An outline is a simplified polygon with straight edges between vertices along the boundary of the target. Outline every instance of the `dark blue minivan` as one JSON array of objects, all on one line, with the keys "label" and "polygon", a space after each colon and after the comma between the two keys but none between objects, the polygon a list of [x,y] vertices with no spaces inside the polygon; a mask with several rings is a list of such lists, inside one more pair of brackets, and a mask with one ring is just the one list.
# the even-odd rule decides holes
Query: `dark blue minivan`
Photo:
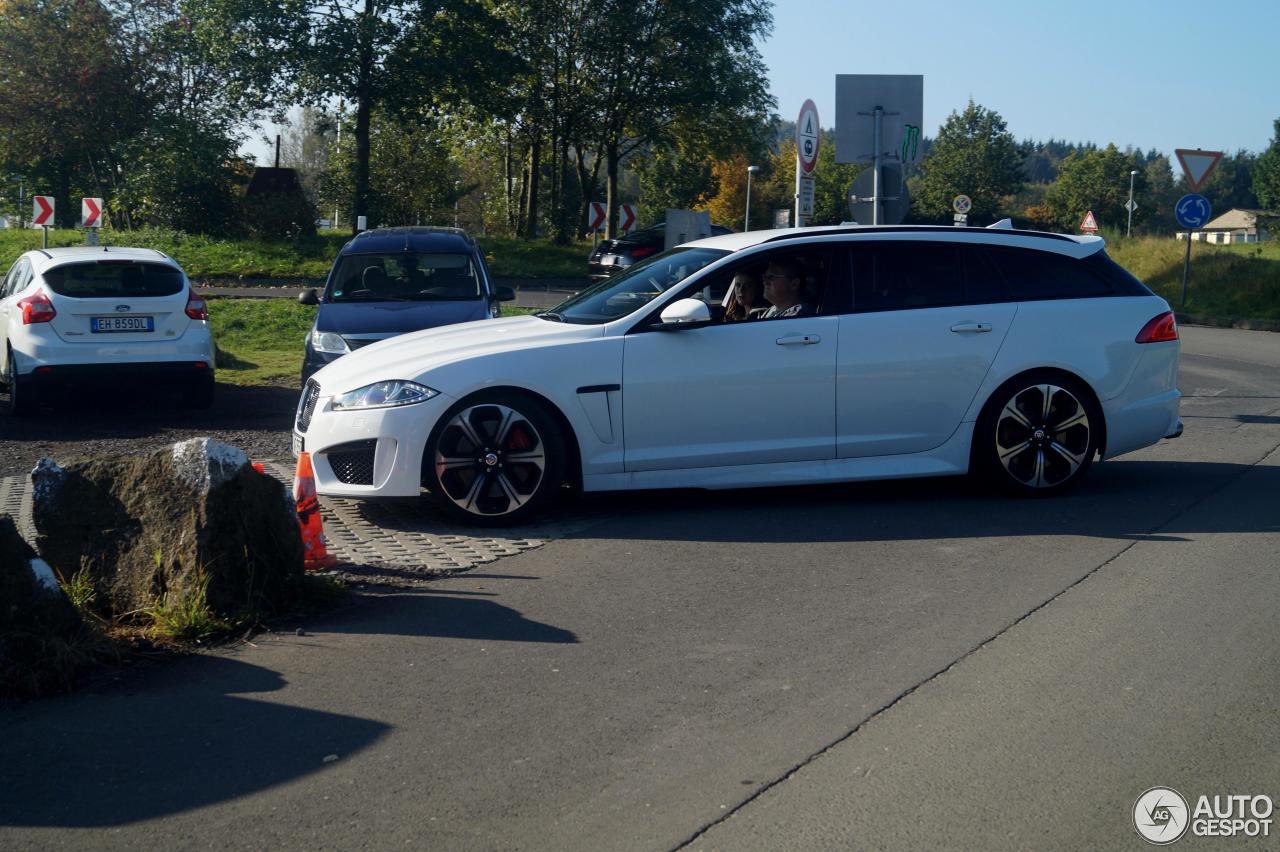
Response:
[{"label": "dark blue minivan", "polygon": [[298,296],[301,303],[320,305],[314,326],[306,338],[302,382],[328,363],[357,348],[401,333],[499,316],[499,302],[514,299],[514,290],[493,285],[478,245],[464,230],[440,227],[407,227],[370,230],[360,233],[340,250],[322,292],[310,288]]}]

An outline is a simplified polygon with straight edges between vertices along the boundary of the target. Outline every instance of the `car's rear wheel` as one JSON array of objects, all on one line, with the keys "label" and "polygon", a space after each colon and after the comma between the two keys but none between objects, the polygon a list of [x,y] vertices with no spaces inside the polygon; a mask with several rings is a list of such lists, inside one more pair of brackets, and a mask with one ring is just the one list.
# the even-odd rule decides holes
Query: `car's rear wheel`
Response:
[{"label": "car's rear wheel", "polygon": [[975,438],[975,463],[987,479],[1007,492],[1023,496],[1051,496],[1073,487],[1086,473],[1098,449],[1103,417],[1092,395],[1082,383],[1061,373],[1031,373],[1003,386],[990,400],[978,422]]},{"label": "car's rear wheel", "polygon": [[38,394],[30,385],[29,379],[19,375],[13,351],[9,349],[7,353],[7,363],[4,380],[9,396],[9,412],[14,416],[28,416],[35,411],[39,403]]},{"label": "car's rear wheel", "polygon": [[495,391],[479,394],[457,403],[444,415],[430,437],[424,454],[423,479],[437,506],[449,516],[466,523],[489,526],[506,526],[521,523],[543,510],[560,491],[566,468],[565,440],[554,418],[540,401],[524,393]]}]

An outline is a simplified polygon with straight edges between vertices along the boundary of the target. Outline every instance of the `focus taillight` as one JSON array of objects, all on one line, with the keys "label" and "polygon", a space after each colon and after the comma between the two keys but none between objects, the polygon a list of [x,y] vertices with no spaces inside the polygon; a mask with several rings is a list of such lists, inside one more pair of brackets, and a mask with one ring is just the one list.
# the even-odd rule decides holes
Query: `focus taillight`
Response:
[{"label": "focus taillight", "polygon": [[1179,340],[1178,335],[1175,314],[1170,311],[1157,316],[1146,323],[1135,339],[1138,344],[1147,343]]},{"label": "focus taillight", "polygon": [[56,310],[42,290],[38,290],[37,292],[19,301],[17,305],[21,310],[24,325],[50,322],[56,315]]},{"label": "focus taillight", "polygon": [[189,296],[185,310],[186,315],[194,320],[207,321],[209,317],[207,307],[205,300],[194,293],[194,290],[189,290]]},{"label": "focus taillight", "polygon": [[631,256],[635,259],[646,257],[653,254],[659,250],[655,247],[645,246],[643,247],[638,247],[630,252]]}]

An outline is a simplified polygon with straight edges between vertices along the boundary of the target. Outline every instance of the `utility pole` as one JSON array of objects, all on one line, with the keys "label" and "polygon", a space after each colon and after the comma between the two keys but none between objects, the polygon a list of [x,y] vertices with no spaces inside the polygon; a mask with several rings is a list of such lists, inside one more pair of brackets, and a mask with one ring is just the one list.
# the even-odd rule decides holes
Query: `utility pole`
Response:
[{"label": "utility pole", "polygon": [[750,210],[752,179],[754,174],[760,172],[760,167],[756,165],[749,165],[747,171],[746,202],[744,220],[744,232],[750,230]]},{"label": "utility pole", "polygon": [[1133,212],[1135,208],[1134,199],[1134,180],[1138,170],[1130,170],[1129,200],[1127,205],[1128,213],[1127,237],[1131,237]]}]

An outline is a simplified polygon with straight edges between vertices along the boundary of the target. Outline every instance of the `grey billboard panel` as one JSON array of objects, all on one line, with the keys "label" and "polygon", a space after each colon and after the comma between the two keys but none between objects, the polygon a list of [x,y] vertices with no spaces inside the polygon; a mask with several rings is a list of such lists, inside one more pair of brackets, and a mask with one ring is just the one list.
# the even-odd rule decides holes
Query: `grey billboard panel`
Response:
[{"label": "grey billboard panel", "polygon": [[879,107],[885,111],[882,121],[881,154],[906,163],[918,162],[923,112],[923,75],[836,75],[835,137],[835,158],[838,163],[870,162],[874,154],[874,108]]}]

